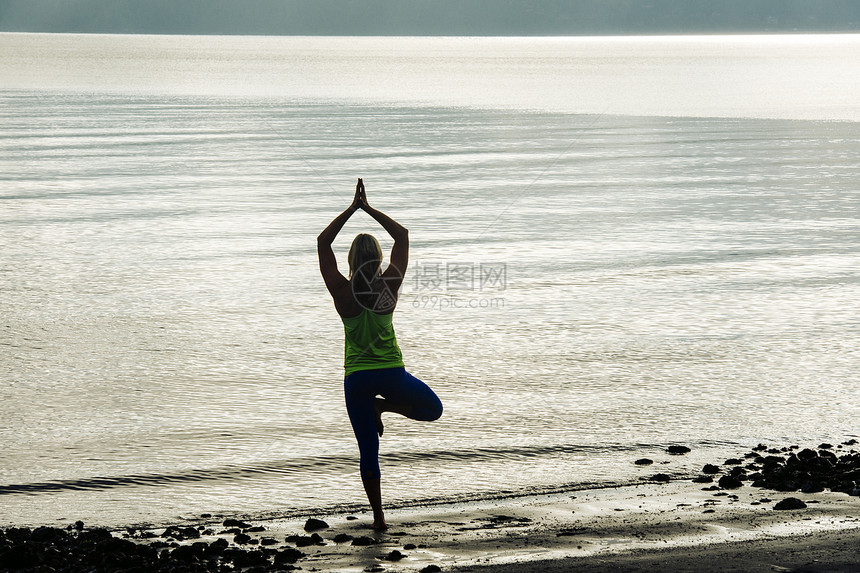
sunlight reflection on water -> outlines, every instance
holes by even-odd
[[[315,266],[314,237],[350,199],[355,176],[364,175],[372,203],[392,213],[411,230],[412,269],[401,294],[396,324],[408,368],[436,388],[446,407],[442,420],[426,426],[392,418],[382,446],[387,498],[395,501],[594,481],[637,479],[642,473],[630,461],[678,441],[695,447],[691,457],[672,460],[678,472],[739,446],[766,441],[837,440],[855,431],[859,405],[851,390],[860,362],[858,348],[858,138],[855,124],[802,121],[594,116],[435,107],[305,104],[275,99],[230,100],[211,97],[10,92],[3,95],[0,293],[0,368],[9,374],[0,388],[0,486],[35,486],[40,495],[3,494],[10,521],[38,523],[67,517],[119,523],[168,519],[179,513],[281,511],[360,501],[355,448],[341,393],[342,329]],[[371,225],[366,217],[349,222],[334,247],[345,254],[351,235]],[[444,283],[451,264],[476,273],[469,284]],[[504,265],[505,283],[482,282],[481,266]],[[443,282],[431,288],[417,275],[438,269]]]

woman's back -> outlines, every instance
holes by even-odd
[[[396,340],[392,321],[393,313],[380,314],[363,308],[357,316],[341,318],[344,325],[345,341],[344,367],[346,376],[358,370],[369,370],[386,368],[403,367],[402,354]]]

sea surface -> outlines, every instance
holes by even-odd
[[[357,452],[342,397],[343,330],[317,269],[315,237],[350,202],[357,177],[364,178],[369,201],[409,228],[412,253],[394,322],[408,368],[435,389],[446,407],[442,419],[428,424],[387,416],[381,456],[384,498],[392,507],[635,482],[660,471],[680,478],[761,442],[782,447],[860,438],[860,36],[724,36],[643,38],[319,38],[116,36],[0,34],[0,525],[165,523],[206,513],[260,518],[364,508]],[[345,273],[348,244],[357,231],[377,234],[387,253],[392,240],[361,212],[347,224],[334,246]],[[665,454],[672,443],[693,448],[685,457]],[[642,456],[656,460],[650,468],[632,464]]]

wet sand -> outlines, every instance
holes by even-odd
[[[306,532],[306,519],[233,524],[212,518],[175,525],[171,533],[160,528],[113,532],[114,540],[124,537],[139,546],[156,546],[160,552],[175,552],[170,571],[270,571],[293,570],[340,572],[399,571],[468,571],[476,573],[501,573],[551,571],[860,571],[860,497],[828,492],[812,494],[780,493],[746,487],[731,491],[703,489],[700,484],[679,481],[474,503],[389,511],[390,529],[382,534],[369,529],[370,515],[317,515],[328,527]],[[774,510],[777,501],[798,495],[807,505],[803,510]],[[0,559],[0,570],[18,570],[14,563]],[[211,551],[220,543],[221,558],[213,560]],[[79,536],[91,530],[85,526]],[[200,549],[195,558],[192,547]]]
[[[689,481],[574,492],[570,494],[513,499],[496,502],[389,512],[390,532],[371,536],[380,543],[363,548],[334,543],[314,549],[298,566],[323,571],[419,571],[434,564],[443,571],[505,572],[534,571],[780,571],[809,566],[811,571],[860,571],[860,498],[838,493],[799,495],[808,504],[804,510],[773,510],[778,501],[798,494],[769,492],[747,487],[733,492],[707,491]],[[322,537],[332,539],[339,532],[362,536],[368,515],[350,523],[340,516],[328,516],[331,527]],[[408,556],[395,562],[385,559],[396,550]],[[298,524],[277,524],[284,531],[294,530]]]

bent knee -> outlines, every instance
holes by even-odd
[[[443,406],[440,400],[436,409],[434,412],[434,417],[430,420],[433,421],[438,419],[442,416],[443,410]]]
[[[443,407],[441,401],[437,399],[434,404],[428,405],[421,409],[418,420],[425,421],[434,421],[440,418],[443,412]]]

